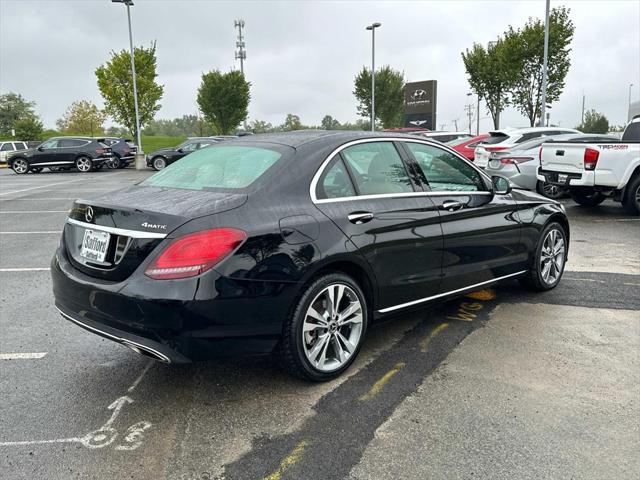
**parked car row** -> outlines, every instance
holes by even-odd
[[[4,141],[0,143],[0,163],[6,163],[9,156],[19,151],[25,150],[29,148],[27,142],[19,141]]]

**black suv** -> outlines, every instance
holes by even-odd
[[[207,137],[195,137],[187,140],[174,148],[166,148],[155,151],[147,155],[146,160],[147,166],[159,170],[193,152],[200,149],[215,144],[221,140],[217,138]]]
[[[135,160],[135,156],[138,148],[131,139],[111,137],[106,137],[103,142],[112,149],[112,159],[107,164],[107,168],[126,168],[129,164]]]
[[[88,172],[95,169],[99,169],[112,158],[111,148],[104,143],[104,139],[96,139],[88,137],[54,137],[42,143],[35,148],[16,153],[8,158],[8,165],[16,174],[24,174],[28,172],[39,173],[44,167],[48,167],[51,171],[68,170],[75,167],[79,172]]]

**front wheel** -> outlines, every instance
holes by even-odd
[[[152,164],[153,168],[158,171],[164,169],[167,165],[166,159],[164,157],[158,156],[153,159]]]
[[[76,159],[75,164],[77,170],[83,173],[87,173],[91,171],[92,169],[92,162],[90,158],[85,156],[81,156]]]
[[[281,362],[285,370],[307,380],[316,381],[327,381],[337,377],[345,371],[356,358],[364,339],[368,322],[368,313],[366,297],[358,284],[349,276],[339,273],[333,273],[321,276],[306,287],[284,327],[280,347]]]
[[[20,158],[13,160],[13,161],[11,165],[12,170],[17,174],[25,174],[28,172],[29,168],[28,162],[25,159]]]
[[[530,270],[523,279],[524,283],[531,288],[538,291],[544,291],[549,290],[557,286],[563,274],[567,256],[567,237],[566,232],[563,226],[556,222],[552,222],[543,229],[537,246]]]
[[[640,215],[640,175],[636,175],[629,183],[626,188],[625,195],[622,202],[624,208],[629,214],[636,215]]]
[[[606,198],[606,196],[600,192],[590,188],[571,188],[570,191],[570,195],[573,200],[580,205],[585,206],[596,206],[602,203]]]

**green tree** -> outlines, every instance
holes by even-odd
[[[43,132],[43,124],[36,116],[32,115],[19,120],[14,123],[15,134],[17,139],[27,141],[36,140],[40,140]]]
[[[300,117],[297,115],[289,113],[287,114],[284,122],[280,128],[283,131],[288,131],[301,130],[306,128],[301,122]]]
[[[56,125],[60,131],[66,134],[81,134],[94,136],[94,135],[102,133],[104,121],[106,120],[106,113],[98,108],[93,102],[86,100],[80,100],[72,103],[67,109],[63,117],[56,121]]]
[[[510,59],[509,52],[511,47],[503,40],[499,40],[486,49],[481,45],[475,43],[472,48],[462,53],[462,57],[469,83],[473,91],[483,99],[491,115],[496,129],[500,127],[500,114],[509,104],[509,94],[517,79],[517,69]]]
[[[511,90],[511,104],[530,120],[530,126],[536,125],[540,118],[543,73],[544,37],[544,20],[530,18],[522,30],[515,30],[511,25],[505,34],[506,55],[511,65],[516,66],[517,78]],[[550,104],[558,100],[565,84],[565,78],[571,65],[569,46],[572,40],[575,29],[574,25],[569,17],[569,10],[564,7],[551,9],[549,20],[548,68],[546,102]]]
[[[263,133],[273,132],[274,128],[272,124],[268,122],[256,119],[249,123],[249,130],[256,134]]]
[[[404,73],[393,69],[388,65],[383,67],[375,73],[375,118],[382,123],[383,128],[392,128],[402,126],[404,107],[404,83],[405,85]],[[371,71],[364,66],[355,78],[355,88],[353,93],[358,101],[357,111],[359,115],[366,118],[370,118],[371,114]]]
[[[608,133],[609,129],[609,122],[605,115],[604,115],[592,109],[585,112],[584,123],[576,128],[584,133],[595,133],[604,134]]]
[[[98,87],[105,102],[105,112],[118,122],[122,124],[135,136],[136,130],[135,113],[133,91],[133,77],[131,73],[131,55],[126,49],[119,52],[112,51],[110,60],[96,69],[95,73],[97,78]],[[135,63],[140,125],[141,129],[150,122],[161,107],[159,102],[163,95],[164,87],[156,82],[157,74],[156,46],[155,41],[149,48],[139,47],[134,48],[134,59]]]
[[[202,75],[202,81],[198,91],[197,100],[199,107],[207,121],[211,123],[219,134],[225,135],[232,134],[241,122],[247,118],[250,99],[250,85],[240,71],[234,70],[223,74],[217,69]]]
[[[329,115],[325,115],[327,116],[324,116],[321,122],[321,128],[327,130],[332,130],[339,129],[341,125],[339,121],[335,119],[331,116]]]
[[[35,118],[36,116],[34,112],[35,102],[26,100],[22,95],[11,92],[0,95],[0,136],[11,136],[11,130],[16,128],[16,122],[30,118]]]

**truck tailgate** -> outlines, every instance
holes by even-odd
[[[541,170],[567,173],[584,173],[584,152],[587,147],[594,147],[590,144],[553,143],[553,144],[543,144],[540,160]]]

